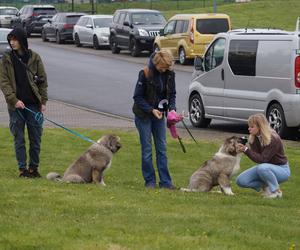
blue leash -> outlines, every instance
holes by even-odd
[[[45,117],[44,116],[41,112],[36,112],[26,107],[25,108],[25,109],[33,114],[34,114],[34,119],[41,125],[42,125],[44,120],[46,120],[63,129],[70,133],[71,133],[84,140],[91,143],[96,144],[97,142],[77,132],[65,127],[62,125]]]

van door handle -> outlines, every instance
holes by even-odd
[[[224,82],[224,69],[222,69],[221,74],[221,78]]]

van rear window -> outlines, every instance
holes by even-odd
[[[196,29],[199,33],[204,34],[216,34],[222,32],[226,32],[229,30],[229,26],[228,19],[197,19],[196,24]]]
[[[37,15],[55,15],[57,12],[55,8],[34,8],[34,11],[33,12]]]

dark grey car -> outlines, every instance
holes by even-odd
[[[43,25],[48,22],[48,20],[52,18],[57,12],[54,6],[50,5],[24,5],[20,10],[18,14],[19,18],[15,20],[13,26],[20,26],[22,27],[26,30],[28,38],[32,33],[41,33]]]
[[[156,10],[138,9],[122,9],[115,12],[112,23],[110,27],[110,44],[112,53],[119,53],[121,49],[129,49],[132,56],[138,56],[141,51],[146,50],[152,52],[153,48],[153,44],[155,36],[159,34],[159,30],[163,28],[166,22],[165,18],[160,12]]]
[[[73,41],[73,30],[74,26],[80,17],[84,15],[84,13],[78,13],[71,12],[67,13],[58,13],[51,19],[45,24],[44,25],[42,29],[42,40],[45,41],[49,40],[54,41],[55,41],[59,44],[69,40]]]

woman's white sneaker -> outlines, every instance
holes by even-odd
[[[270,194],[263,196],[266,198],[271,198],[269,199],[278,198],[282,198],[282,191],[280,190],[276,190],[275,192],[271,192]]]

